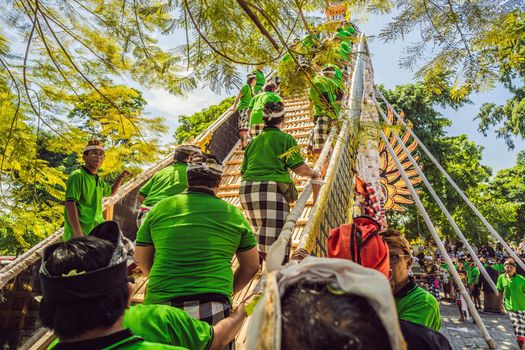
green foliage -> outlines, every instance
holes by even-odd
[[[67,174],[78,167],[81,162],[82,148],[92,136],[105,142],[107,153],[102,174],[107,174],[110,178],[125,167],[138,172],[143,164],[154,161],[158,155],[157,138],[166,131],[162,118],[145,118],[142,114],[146,102],[139,91],[122,86],[106,87],[103,92],[116,104],[111,104],[96,93],[81,96],[82,101],[69,113],[70,121],[63,133],[73,145],[73,147],[55,134],[29,123],[25,113],[27,106],[23,105],[17,114],[17,97],[9,93],[5,81],[0,80],[0,127],[2,134],[7,136],[0,140],[0,149],[2,156],[1,190],[0,199],[3,203],[0,215],[0,254],[16,254],[22,252],[61,227],[63,220],[63,201]]]
[[[416,78],[420,79],[431,94],[438,95],[446,95],[456,102],[464,101],[472,92],[485,91],[492,88],[499,82],[504,84],[513,95],[504,105],[485,104],[476,119],[480,122],[478,130],[486,135],[489,129],[496,128],[497,137],[504,138],[509,148],[514,148],[513,138],[517,136],[525,139],[525,90],[523,86],[525,79],[525,13],[517,11],[505,13],[490,0],[464,2],[416,0],[405,1],[397,0],[396,6],[399,13],[392,22],[386,25],[380,35],[383,40],[388,41],[402,39],[411,32],[418,32],[420,39],[406,48],[401,64],[405,67],[416,70]]]
[[[230,97],[225,99],[218,105],[214,105],[188,116],[182,115],[178,117],[180,125],[177,129],[174,135],[177,144],[183,143],[188,141],[200,134],[203,131],[214,121],[222,115],[227,109],[231,107],[236,97]]]
[[[81,136],[75,142],[72,150],[79,155],[79,162],[81,162],[81,151],[88,139],[94,138],[103,142],[107,151],[102,170],[103,175],[110,173],[115,174],[122,171],[124,167],[133,172],[138,173],[145,164],[153,162],[157,157],[159,137],[167,131],[163,118],[158,117],[154,118],[143,116],[143,110],[147,102],[143,98],[141,92],[135,89],[123,86],[113,86],[102,88],[104,96],[109,96],[109,101],[97,93],[81,96],[81,100],[68,115],[72,126],[76,127],[75,134]]]

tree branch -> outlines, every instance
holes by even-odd
[[[254,23],[261,33],[261,34],[267,38],[273,46],[278,52],[280,51],[280,47],[271,35],[262,24],[257,17],[254,12],[250,9],[250,5],[254,6],[248,2],[244,0],[236,0],[237,2],[244,11],[248,16],[253,23]]]

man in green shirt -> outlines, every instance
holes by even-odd
[[[233,109],[239,114],[238,121],[238,125],[239,133],[241,141],[241,146],[243,149],[247,146],[248,140],[248,134],[250,127],[248,114],[248,110],[249,106],[254,94],[253,90],[255,86],[256,82],[256,78],[255,74],[251,74],[247,76],[247,82],[242,87],[234,102]]]
[[[193,319],[180,309],[164,305],[140,305],[129,306],[125,311],[122,323],[122,329],[130,329],[124,334],[128,337],[124,342],[135,342],[140,341],[140,337],[147,342],[166,344],[191,349],[221,350],[234,339],[239,329],[248,315],[244,310],[247,304],[243,301],[230,316],[212,327],[207,323]],[[79,265],[79,261],[91,263],[85,259],[90,254],[94,254],[91,260],[98,261],[100,254],[112,254],[113,258],[107,257],[106,261],[115,260],[118,256],[124,254],[121,250],[120,231],[117,224],[112,221],[108,221],[96,228],[87,239],[73,240],[66,246],[62,243],[46,262],[46,271],[52,270],[57,258],[64,264],[74,265],[76,272],[84,269]],[[44,285],[49,288],[44,289],[46,297],[45,307],[57,295],[48,296],[50,282],[52,286],[57,280],[49,282],[47,278],[43,277]],[[90,285],[80,280],[84,292],[88,295],[95,290],[96,283]],[[107,269],[107,277],[103,272],[98,274],[97,283],[102,283],[104,278],[116,277],[118,273],[114,275]],[[93,311],[103,310],[108,303],[101,306],[93,305],[94,301],[87,301],[89,307],[94,307]],[[58,349],[64,348],[64,344],[57,340],[52,344],[51,348]],[[120,307],[116,306],[110,310],[116,315]],[[92,314],[95,321],[88,321],[88,325],[96,323],[96,315]],[[66,311],[54,305],[53,311]],[[128,292],[132,291],[131,284],[127,283]],[[69,254],[59,257],[60,252],[68,252]],[[110,294],[112,287],[110,282],[107,289]],[[102,303],[107,301],[101,295]],[[46,322],[50,316],[45,314]],[[165,346],[158,344],[162,350]],[[82,326],[74,322],[73,325]],[[129,303],[129,298],[124,301]],[[96,348],[93,342],[92,348]],[[126,276],[120,277],[125,280]],[[95,249],[95,253],[90,251]],[[60,329],[65,326],[61,325]]]
[[[253,138],[261,133],[264,127],[264,123],[263,119],[264,111],[266,103],[271,102],[281,102],[282,100],[280,96],[275,92],[277,89],[277,85],[273,83],[267,83],[264,88],[264,92],[257,95],[253,97],[249,105],[248,110],[248,115],[250,123],[250,136]]]
[[[320,154],[328,136],[332,123],[339,118],[339,112],[340,106],[337,100],[338,85],[334,79],[335,75],[334,67],[328,66],[323,69],[322,74],[315,76],[312,81],[313,85],[309,91],[309,95],[313,109],[314,126],[311,132],[308,147],[313,154]]]
[[[525,277],[522,276],[516,273],[516,263],[513,258],[509,258],[504,262],[505,273],[499,276],[497,282],[496,287],[499,293],[499,306],[503,305],[509,316],[513,324],[513,328],[519,344],[522,350],[525,350]]]
[[[239,209],[216,196],[222,176],[222,167],[214,156],[205,155],[193,158],[187,169],[188,190],[182,193],[162,200],[150,211],[137,234],[135,256],[142,272],[149,277],[144,304],[166,304],[181,308],[191,316],[209,323],[213,325],[231,313],[231,295],[242,289],[252,278],[259,269],[259,264],[255,239],[250,226],[243,214]],[[232,270],[232,259],[236,256],[239,265],[234,274]]]
[[[131,174],[127,171],[123,171],[117,178],[115,182],[111,187],[102,179],[98,176],[97,172],[103,163],[105,155],[105,151],[102,145],[97,140],[91,140],[84,148],[83,155],[84,165],[71,173],[66,184],[65,199],[64,222],[65,220],[64,233],[62,239],[66,241],[74,237],[81,237],[88,234],[93,228],[104,221],[102,202],[102,198],[114,195],[120,187],[124,178]]]
[[[254,94],[258,94],[262,89],[266,82],[266,79],[263,71],[264,65],[260,64],[261,65],[257,65],[255,69],[250,74],[255,75],[256,79],[256,83],[253,89]]]
[[[40,319],[43,326],[51,329],[60,340],[50,346],[55,350],[106,349],[124,349],[128,350],[157,349],[185,349],[185,348],[147,342],[123,326],[124,311],[128,306],[132,289],[127,280],[127,261],[121,243],[115,245],[121,235],[115,222],[108,222],[108,226],[114,224],[117,228],[112,230],[112,241],[95,237],[97,232],[92,235],[54,244],[45,249],[40,269],[40,276],[42,295],[39,312]]]
[[[441,326],[441,321],[438,301],[428,292],[422,288],[416,285],[413,278],[409,277],[409,273],[413,259],[409,242],[406,239],[400,232],[393,230],[389,230],[382,235],[389,247],[390,255],[390,264],[392,272],[391,282],[396,304],[398,315],[400,319],[424,326],[438,332]]]
[[[472,296],[475,304],[478,309],[481,309],[481,303],[480,294],[481,294],[479,282],[480,272],[473,261],[469,261],[469,269],[467,275],[467,282]]]
[[[141,207],[138,212],[137,219],[137,227],[139,227],[147,214],[155,204],[166,198],[180,193],[187,188],[187,181],[186,177],[187,163],[193,155],[200,154],[200,149],[192,145],[181,145],[176,148],[174,156],[174,163],[161,170],[151,177],[149,181],[139,189],[137,196],[137,200],[141,203]]]

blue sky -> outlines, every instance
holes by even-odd
[[[502,138],[498,140],[492,132],[486,137],[477,131],[477,122],[473,120],[482,104],[486,102],[493,102],[497,104],[503,104],[510,95],[503,87],[500,86],[488,92],[471,96],[472,105],[467,105],[455,111],[451,109],[442,110],[443,115],[452,120],[453,124],[448,130],[450,136],[467,134],[469,138],[484,147],[482,163],[493,168],[494,173],[503,168],[512,167],[515,163],[516,155],[518,151],[525,149],[525,142],[521,140],[516,140],[514,150],[509,152]],[[142,89],[148,104],[147,110],[151,115],[165,117],[171,133],[164,138],[164,142],[173,142],[172,134],[178,125],[177,116],[184,114],[189,115],[202,109],[219,102],[229,94],[216,95],[207,88],[201,88],[191,91],[185,96],[173,96],[161,89]],[[405,70],[397,65],[405,47],[417,38],[416,33],[405,39],[408,41],[398,41],[391,43],[384,43],[379,40],[371,40],[369,44],[375,75],[376,84],[383,84],[388,88],[392,88],[397,85],[414,82],[413,72]],[[380,30],[389,20],[389,16],[371,16],[366,22],[362,20],[358,24],[360,28],[367,36],[372,37],[378,34]],[[181,43],[181,38],[176,34],[160,38],[162,46],[173,47]]]

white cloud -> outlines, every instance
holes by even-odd
[[[164,142],[173,142],[172,136],[178,125],[178,117],[181,115],[190,115],[212,105],[217,104],[228,95],[218,95],[213,92],[207,87],[200,87],[189,92],[184,96],[175,96],[163,89],[147,89],[143,90],[143,96],[148,103],[145,111],[152,117],[160,116],[166,118],[166,123],[170,130],[166,136],[161,140]]]

